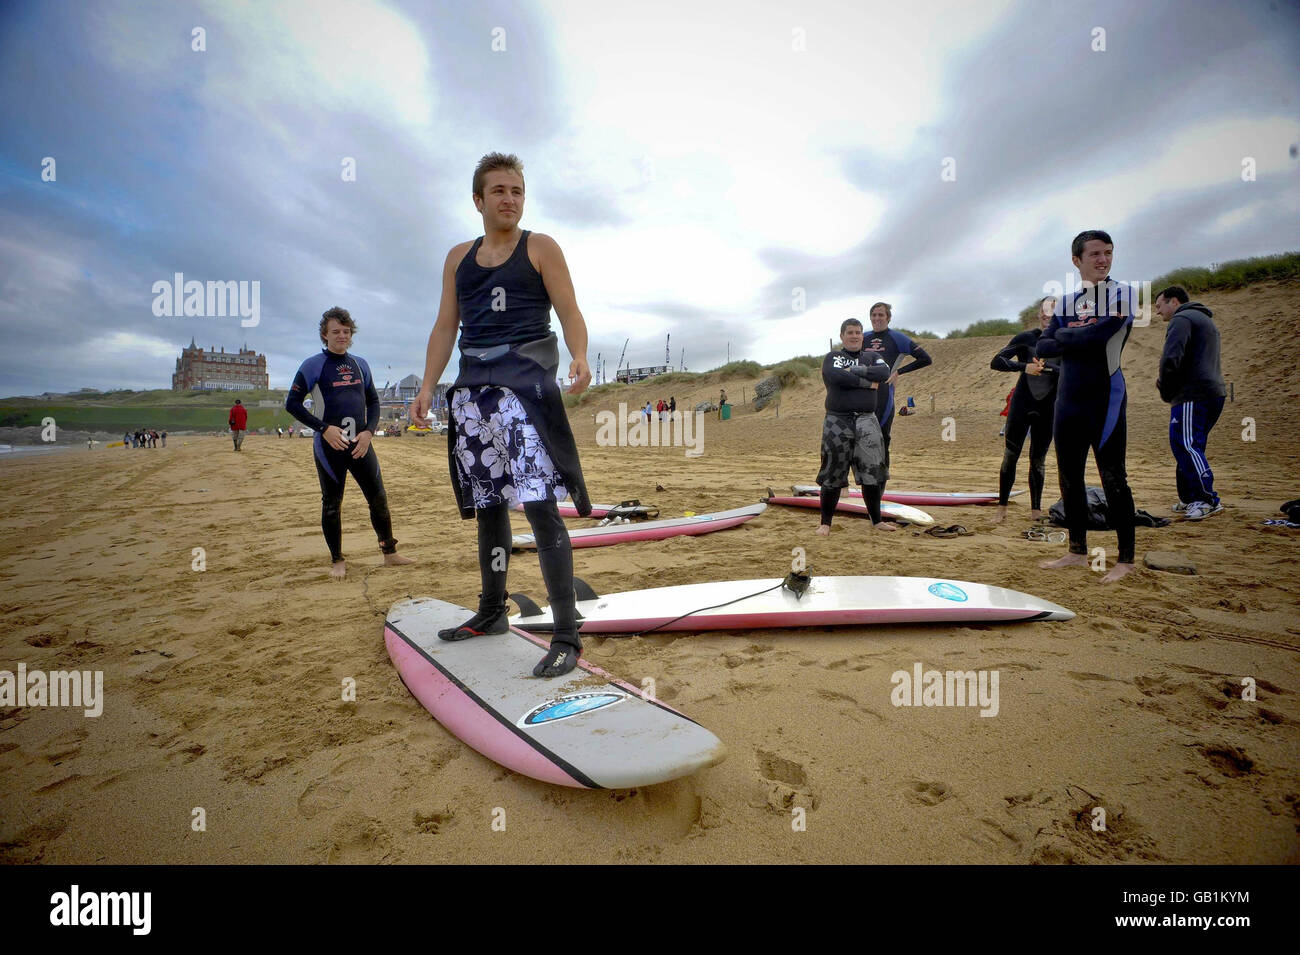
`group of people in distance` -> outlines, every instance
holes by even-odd
[[[1069,553],[1039,566],[1052,569],[1087,563],[1088,508],[1084,473],[1089,450],[1094,456],[1107,502],[1107,515],[1118,539],[1118,559],[1102,581],[1114,582],[1133,570],[1135,557],[1134,505],[1126,474],[1127,394],[1120,358],[1136,313],[1131,286],[1111,279],[1114,243],[1106,232],[1090,229],[1073,238],[1070,256],[1081,277],[1080,288],[1058,299],[1049,297],[1040,301],[1039,326],[1016,335],[992,360],[992,369],[1020,373],[1009,408],[995,522],[1002,522],[1025,438],[1031,439],[1029,477],[1032,517],[1041,517],[1046,451],[1055,439],[1059,482],[1068,529]],[[906,336],[889,329],[890,307],[880,302],[871,309],[872,336],[865,336],[860,321],[848,318],[841,326],[841,348],[831,351],[822,362],[827,394],[821,453],[821,534],[827,534],[851,464],[875,528],[894,531],[895,525],[881,519],[880,502],[888,476],[890,428],[894,407],[893,385],[899,375],[930,365],[930,358]],[[1168,324],[1157,380],[1160,396],[1172,405],[1169,438],[1177,464],[1177,513],[1196,521],[1223,510],[1205,454],[1208,435],[1222,412],[1226,391],[1220,367],[1220,341],[1209,308],[1191,301],[1183,287],[1171,286],[1156,294],[1154,308]],[[896,362],[906,353],[915,359],[899,369]]]
[[[154,448],[158,447],[160,442],[162,447],[166,446],[167,431],[159,432],[153,429],[139,429],[134,432],[124,433],[124,446],[128,448],[137,448],[141,447]]]

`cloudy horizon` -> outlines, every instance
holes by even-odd
[[[5,138],[0,147],[0,312],[11,358],[0,377],[0,396],[91,388],[166,388],[183,346],[265,352],[272,388],[286,388],[300,362],[317,348],[316,325],[326,307],[344,305],[361,327],[354,346],[382,382],[421,373],[448,249],[482,233],[469,193],[474,163],[494,149],[521,156],[528,185],[522,227],[554,236],[564,251],[590,335],[588,359],[644,365],[661,364],[670,333],[672,365],[699,371],[742,358],[765,363],[821,351],[842,320],[883,299],[895,305],[895,324],[941,334],[989,318],[1013,318],[1049,283],[1070,277],[1069,240],[1083,228],[1107,228],[1115,238],[1115,278],[1141,280],[1178,268],[1300,249],[1300,9],[1271,0],[1136,7],[1125,3],[1012,2],[887,4],[499,2],[183,2],[9,3],[0,14],[0,77]],[[258,320],[156,314],[157,282],[258,282]]]

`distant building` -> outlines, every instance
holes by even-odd
[[[377,389],[381,404],[381,411],[385,417],[406,418],[409,403],[415,398],[421,388],[422,380],[419,376],[412,374],[405,377],[395,384],[387,384],[381,389]],[[447,384],[438,383],[432,391],[432,411],[445,417]]]
[[[226,353],[223,346],[220,351],[200,349],[193,340],[176,361],[176,366],[172,379],[172,391],[207,390],[268,390],[269,382],[265,356],[243,347],[238,352]]]
[[[630,367],[616,370],[616,381],[626,383],[633,383],[648,379],[659,375],[668,373],[671,368],[667,365],[661,366],[651,366],[634,368]]]

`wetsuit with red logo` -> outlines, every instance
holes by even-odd
[[[322,527],[333,561],[341,561],[341,506],[346,475],[350,472],[365,496],[369,507],[372,524],[384,553],[395,553],[397,543],[392,534],[390,513],[376,453],[372,445],[360,459],[352,457],[357,435],[364,431],[375,432],[380,418],[380,403],[368,365],[364,360],[348,353],[341,355],[323,350],[300,365],[284,405],[290,414],[313,431],[314,456],[322,493]],[[329,424],[341,428],[349,439],[349,448],[340,452],[324,441],[322,433]],[[320,418],[304,407],[304,398],[313,394],[314,408]]]
[[[1126,473],[1126,387],[1121,367],[1121,354],[1131,329],[1134,312],[1130,287],[1108,278],[1098,285],[1090,284],[1059,299],[1053,318],[1036,345],[1037,358],[1060,358],[1060,374],[1055,406],[1054,429],[1060,486],[1068,526],[1070,553],[1086,555],[1087,499],[1084,475],[1088,451],[1092,449],[1106,497],[1108,523],[1117,532],[1120,563],[1135,561],[1134,504]]]

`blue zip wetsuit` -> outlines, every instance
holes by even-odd
[[[333,424],[354,436],[368,430],[373,435],[380,420],[380,405],[370,369],[364,360],[349,353],[338,355],[326,349],[304,361],[296,374],[285,402],[285,410],[313,432],[314,456],[322,493],[322,529],[333,561],[342,560],[341,506],[346,475],[350,472],[366,497],[373,526],[384,554],[395,553],[397,541],[392,537],[391,519],[376,453],[372,445],[361,459],[352,457],[355,436],[344,451],[335,450],[323,440],[322,431]],[[303,399],[314,393],[314,409],[321,414],[319,418],[305,408]]]

